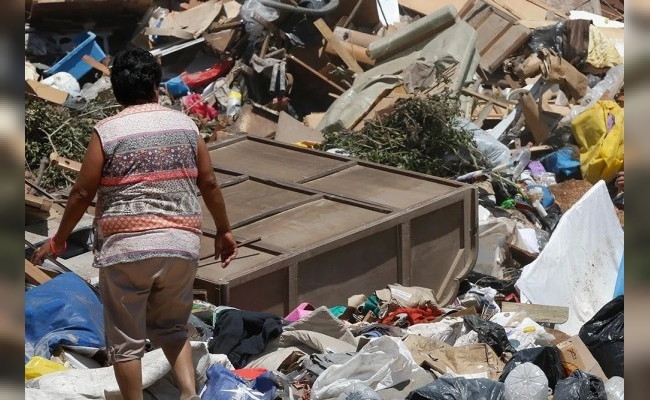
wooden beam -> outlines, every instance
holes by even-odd
[[[98,70],[104,74],[105,76],[109,76],[109,78],[111,74],[109,68],[100,62],[94,59],[88,55],[83,55],[82,60],[94,68]]]
[[[79,162],[60,156],[54,152],[50,154],[50,165],[57,167],[66,171],[75,173],[79,173],[82,164]]]
[[[43,198],[28,194],[25,194],[25,205],[38,209],[38,211],[45,213],[49,212],[52,206],[53,202],[52,200]]]
[[[44,272],[38,267],[30,262],[29,260],[25,259],[25,280],[29,283],[36,285],[39,285],[52,279]]]
[[[567,322],[569,315],[569,308],[567,307],[544,305],[530,304],[506,302],[502,302],[502,312],[514,312],[523,311],[527,313],[529,318],[536,322],[540,323],[561,324]]]
[[[474,123],[477,127],[481,128],[485,120],[491,112],[494,105],[493,101],[489,101],[481,110],[478,114],[477,118],[474,122]]]
[[[467,88],[464,88],[460,91],[464,94],[478,98],[487,102],[491,102],[497,105],[507,109],[516,105],[514,102],[506,100],[501,100],[494,97],[485,95],[472,90]]]
[[[364,72],[364,71],[357,62],[355,58],[347,50],[341,43],[339,40],[330,29],[322,18],[315,21],[314,24],[316,27],[327,41],[327,42],[331,44],[334,49],[339,56],[350,69],[356,73],[360,74]]]

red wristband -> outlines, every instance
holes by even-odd
[[[57,252],[54,245],[53,238],[50,238],[49,241],[50,250],[52,251],[53,255],[54,255],[58,257],[65,253],[65,252],[67,249],[67,242],[64,242],[63,250],[61,252]]]

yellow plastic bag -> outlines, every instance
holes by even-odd
[[[69,368],[65,366],[49,360],[39,356],[35,356],[29,360],[29,361],[25,366],[25,379],[27,380],[39,377],[50,373],[68,370]]]
[[[609,183],[622,168],[624,164],[624,110],[613,100],[600,100],[592,107],[575,117],[571,123],[572,133],[580,148],[580,160],[583,179],[594,184],[601,179]],[[607,131],[608,119],[610,115],[613,119],[613,126]]]

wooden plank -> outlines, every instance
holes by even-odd
[[[29,283],[36,285],[39,285],[52,279],[44,272],[38,267],[30,262],[29,260],[25,259],[25,280]]]
[[[478,30],[478,35],[476,41],[475,47],[481,56],[489,50],[491,44],[498,35],[501,35],[510,25],[509,21],[492,12],[487,18],[483,24],[481,24]]]
[[[88,55],[83,55],[82,60],[94,68],[101,72],[106,76],[110,76],[110,69],[100,62],[94,59]]]
[[[508,100],[503,100],[479,93],[467,88],[464,88],[460,91],[464,94],[478,98],[487,102],[492,102],[496,105],[506,108],[512,107],[517,104],[513,102]]]
[[[398,0],[398,3],[405,8],[409,10],[424,16],[428,15],[447,5],[451,5],[455,7],[457,11],[460,11],[467,2],[467,0]]]
[[[79,162],[60,156],[56,153],[50,153],[50,165],[62,169],[66,171],[75,173],[79,173],[82,164]]]
[[[568,19],[569,17],[568,15],[561,11],[553,7],[551,7],[538,0],[525,0],[527,1],[538,6],[539,7],[552,12],[559,17],[563,19]]]
[[[501,64],[506,58],[510,56],[525,43],[525,41],[529,38],[531,31],[523,26],[519,25],[513,25],[508,30],[501,38],[498,42],[493,45],[487,53],[482,56],[480,63],[481,68],[489,73],[493,73]]]
[[[481,110],[478,115],[476,121],[475,119],[474,124],[480,128],[481,128],[485,120],[492,110],[494,105],[493,101],[489,101]]]
[[[39,212],[48,213],[52,206],[53,202],[52,200],[39,197],[29,194],[25,194],[25,205],[31,207],[36,208]]]
[[[356,73],[360,74],[364,72],[364,71],[357,62],[356,60],[347,50],[341,43],[339,40],[330,29],[322,18],[315,21],[314,20],[314,24],[319,31],[323,36],[332,46],[336,52],[348,67]]]
[[[567,307],[545,305],[529,304],[507,302],[503,302],[501,306],[503,312],[514,312],[525,311],[528,315],[529,318],[536,322],[540,323],[561,324],[567,322],[569,315],[569,308]]]

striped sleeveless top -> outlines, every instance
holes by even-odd
[[[174,257],[198,261],[201,229],[201,208],[197,197],[198,191],[196,182],[198,174],[197,145],[200,135],[195,123],[183,113],[154,104],[129,106],[116,115],[100,121],[94,128],[100,137],[105,159],[100,185],[97,194],[95,221],[96,228],[94,266],[103,267],[119,263],[132,262],[154,257]]]

